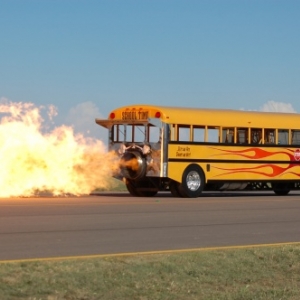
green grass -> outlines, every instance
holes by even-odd
[[[107,187],[105,188],[99,188],[93,191],[93,193],[101,192],[106,191],[110,191],[114,192],[119,191],[127,191],[127,189],[123,181],[113,178],[109,178]]]
[[[249,299],[300,299],[300,245],[287,246],[205,251],[171,254],[159,254],[115,257],[80,259],[70,259],[55,261],[13,262],[0,264],[0,299],[45,299],[49,300],[62,299],[134,299],[144,300],[153,299]]]

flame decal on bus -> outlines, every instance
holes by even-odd
[[[289,157],[290,161],[295,161],[294,153],[296,151],[291,149],[286,149],[292,154],[282,151],[272,152],[257,148],[252,147],[244,150],[227,150],[221,149],[214,147],[209,147],[212,149],[217,150],[223,152],[223,153],[211,155],[213,156],[230,155],[235,154],[238,156],[245,157],[251,159],[260,159],[273,156],[275,155],[282,154],[286,155]]]
[[[292,174],[300,177],[300,174],[292,171],[288,172],[287,171],[295,167],[299,167],[300,164],[290,163],[288,162],[297,162],[294,155],[295,151],[294,149],[287,149],[288,152],[280,151],[272,152],[268,151],[258,148],[250,148],[243,150],[227,150],[221,149],[214,147],[209,148],[219,151],[223,153],[211,155],[214,156],[237,155],[235,156],[239,157],[247,158],[257,160],[264,158],[269,158],[275,155],[281,154],[285,155],[290,159],[286,161],[289,163],[287,167],[281,167],[273,163],[271,164],[265,164],[258,166],[246,168],[224,168],[212,166],[213,168],[227,172],[214,176],[217,177],[238,173],[249,173],[263,175],[267,177],[272,178],[277,176],[281,176],[285,174]],[[272,171],[270,172],[262,171],[265,167]]]

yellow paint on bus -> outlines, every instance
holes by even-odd
[[[300,115],[292,113],[282,113],[216,109],[207,109],[180,107],[172,107],[137,104],[114,109],[105,120],[96,119],[96,123],[109,129],[110,145],[110,150],[121,153],[119,160],[123,162],[119,176],[123,177],[130,193],[136,196],[153,196],[158,190],[170,190],[174,196],[191,197],[198,197],[203,189],[219,190],[252,188],[257,189],[272,188],[276,194],[286,194],[292,189],[300,189]],[[138,170],[129,169],[129,162],[134,160]]]

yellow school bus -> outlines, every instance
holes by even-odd
[[[158,106],[152,105],[136,104],[115,109],[109,114],[108,119],[96,119],[96,123],[108,129],[109,135],[109,150],[116,152],[120,159],[119,170],[115,177],[124,181],[130,194],[137,196],[153,196],[159,191],[170,191],[175,197],[200,197],[203,190],[214,191],[239,190],[272,190],[278,195],[287,195],[291,190],[300,189],[300,115],[291,113],[276,113],[232,110]]]

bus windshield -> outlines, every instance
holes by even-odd
[[[154,142],[158,142],[160,138],[160,128],[153,126],[149,124],[144,125],[136,124],[131,125],[129,124],[115,124],[117,125],[113,125],[112,132],[112,141],[115,142],[120,142],[125,143],[123,142],[137,143]]]

